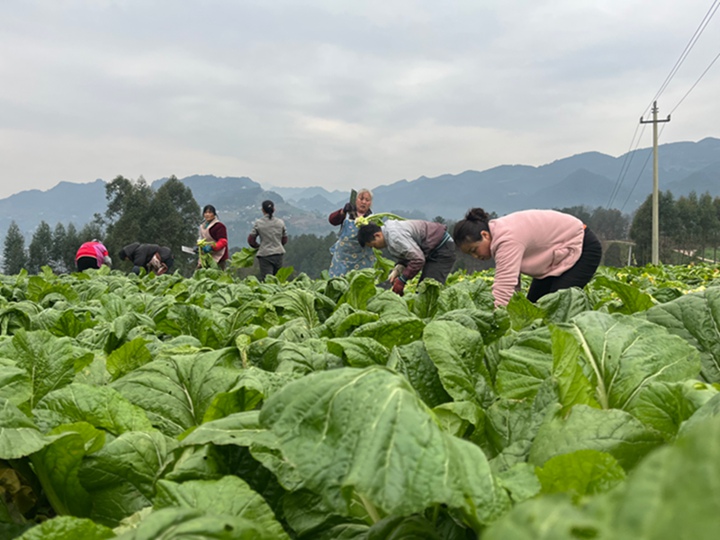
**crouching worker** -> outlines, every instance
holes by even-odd
[[[495,275],[492,289],[496,306],[505,306],[519,287],[520,273],[533,277],[526,299],[533,302],[550,293],[573,287],[583,288],[592,278],[602,258],[602,246],[596,236],[577,217],[551,210],[524,210],[493,219],[481,208],[474,208],[468,211],[464,219],[456,223],[453,233],[454,239],[461,251],[481,260],[495,259]]]
[[[162,275],[169,271],[172,267],[174,263],[174,257],[169,247],[151,244],[132,243],[121,249],[119,253],[120,260],[130,260],[134,266],[132,270],[135,274],[139,274],[142,267],[148,272],[153,272],[157,275]]]
[[[80,272],[90,268],[97,269],[104,265],[111,267],[112,262],[107,249],[102,243],[95,239],[91,241],[83,243],[77,251],[75,259],[77,270]]]
[[[444,224],[420,220],[411,220],[401,221],[391,220],[380,226],[372,222],[359,227],[358,241],[363,248],[387,249],[388,255],[406,268],[392,282],[392,289],[396,294],[403,295],[406,283],[422,271],[420,281],[430,277],[441,283],[445,282],[456,260],[455,245]]]

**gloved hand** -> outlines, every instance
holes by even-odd
[[[202,251],[205,253],[208,253],[212,251],[212,246],[208,244],[207,244],[202,247]]]
[[[401,264],[396,264],[396,265],[390,273],[388,277],[388,281],[392,282],[404,272],[405,268],[405,266]]]
[[[354,210],[354,208],[352,204],[348,202],[345,205],[343,208],[343,213],[347,214]]]
[[[393,289],[392,287],[393,292],[399,295],[399,296],[403,296],[404,294],[404,290],[405,284],[401,279],[397,278],[393,283]]]

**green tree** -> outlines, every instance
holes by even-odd
[[[168,246],[175,256],[176,268],[189,273],[194,268],[196,261],[195,257],[181,257],[181,245],[194,245],[197,234],[197,227],[201,218],[200,209],[190,190],[173,175],[155,192],[141,176],[136,182],[119,176],[106,186],[106,196],[109,204],[103,221],[107,228],[104,243],[110,252],[112,257],[116,257],[119,250],[124,246],[134,242],[158,244]],[[115,260],[115,266],[121,262]]]
[[[334,244],[338,236],[334,233],[330,233],[324,237],[320,237],[310,234],[305,234],[289,237],[288,242],[285,247],[286,251],[283,261],[283,266],[294,266],[296,276],[303,272],[313,279],[319,278],[323,270],[327,270],[330,266],[331,258],[330,247]]]
[[[155,243],[170,247],[174,253],[179,253],[182,245],[194,245],[197,237],[197,228],[201,218],[200,207],[192,195],[192,191],[181,182],[173,175],[155,192],[149,207],[149,215],[147,221],[147,242]]]
[[[82,242],[75,226],[73,223],[69,223],[66,230],[65,240],[62,246],[62,253],[61,258],[66,271],[70,272],[75,270],[75,256]]]
[[[628,231],[630,223],[629,217],[617,209],[606,209],[602,207],[598,207],[593,212],[586,224],[601,240],[622,240],[627,238]]]
[[[667,262],[677,260],[674,250],[677,248],[672,236],[681,225],[673,196],[670,191],[659,193],[659,236],[660,260]],[[651,262],[652,242],[652,195],[649,195],[634,215],[630,232],[630,238],[635,244],[635,256],[639,265],[644,265]]]
[[[7,233],[4,245],[3,258],[3,272],[8,275],[13,275],[18,273],[27,266],[27,255],[25,249],[25,240],[16,222],[12,221]]]
[[[34,233],[28,251],[28,264],[27,268],[29,273],[35,274],[39,273],[41,267],[49,264],[52,259],[52,255],[53,235],[50,227],[45,221],[41,221],[38,227]]]
[[[52,238],[52,243],[50,251],[50,255],[51,259],[49,264],[55,273],[63,273],[69,270],[66,265],[64,259],[64,249],[67,239],[67,233],[65,227],[62,223],[57,223],[53,231]]]

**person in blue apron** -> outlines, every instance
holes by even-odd
[[[355,205],[349,203],[329,216],[329,222],[333,225],[341,227],[338,240],[330,249],[332,257],[329,273],[330,277],[341,276],[353,270],[368,268],[372,268],[376,260],[374,253],[371,249],[364,249],[358,244],[357,237],[358,229],[355,223],[355,218],[359,216],[365,217],[371,214],[372,194],[368,189],[361,189],[357,195]]]

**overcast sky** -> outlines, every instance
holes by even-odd
[[[628,152],[639,120],[715,1],[711,0],[425,0],[314,0],[1,0],[0,5],[0,198],[27,189],[49,189],[60,181],[86,182],[117,177],[155,179],[171,175],[247,176],[267,186],[321,186],[331,189],[371,187],[404,179],[486,169],[503,164],[540,165],[581,152],[596,151],[615,156]],[[720,59],[673,113],[660,143],[720,137]],[[659,100],[660,118],[671,112],[720,51],[720,15],[715,15]],[[648,126],[640,147],[653,144]]]

